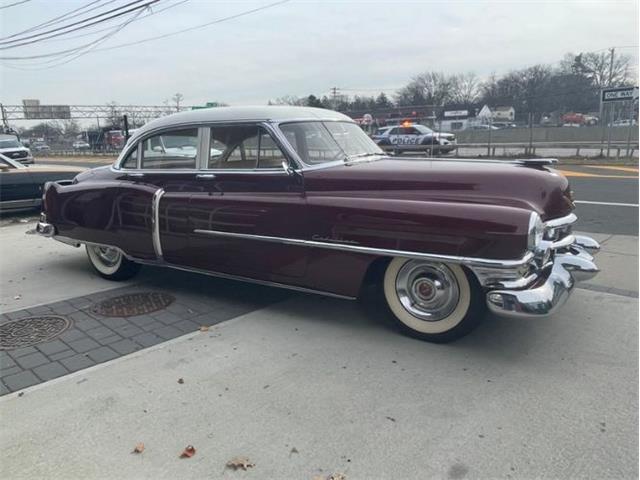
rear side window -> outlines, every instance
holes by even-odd
[[[196,168],[197,162],[198,140],[198,128],[169,131],[150,137],[142,142],[142,169],[192,169]]]

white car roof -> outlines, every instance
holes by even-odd
[[[350,117],[335,111],[319,108],[290,106],[240,106],[236,107],[217,107],[194,110],[177,113],[156,119],[137,129],[132,139],[143,135],[147,132],[159,128],[191,124],[228,121],[233,122],[243,121],[252,122],[266,121],[275,122],[310,120],[324,120],[333,121],[337,120],[353,122]]]

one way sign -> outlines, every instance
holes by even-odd
[[[633,100],[638,98],[638,87],[621,87],[617,88],[602,89],[602,93],[601,100],[603,103],[620,101],[624,101]]]

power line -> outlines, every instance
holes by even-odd
[[[119,32],[128,25],[133,22],[141,15],[144,10],[140,9],[131,18],[115,27],[112,31],[89,44],[85,45],[85,46],[74,49],[75,51],[67,54],[55,59],[44,62],[45,63],[59,62],[44,67],[28,68],[23,68],[14,66],[10,66],[11,68],[23,70],[45,70],[66,64],[90,52],[96,46],[102,43],[112,36]],[[59,60],[70,57],[68,60],[60,62]],[[74,52],[78,54],[74,56]]]
[[[10,56],[0,57],[0,60],[26,60],[53,57],[76,51],[88,46],[92,45],[94,41],[89,42],[89,43],[73,48],[50,53],[46,54],[27,56],[14,57]],[[124,12],[119,13],[112,18],[133,12],[137,10],[141,12],[152,4],[160,0],[152,0],[147,3],[133,8]],[[4,47],[0,47],[0,50],[6,49]],[[28,42],[29,43],[34,43],[38,41]],[[135,15],[136,19],[139,15]],[[124,22],[127,24],[130,22]],[[12,48],[11,46],[6,48]]]
[[[120,11],[133,5],[139,3],[144,0],[133,0],[133,1],[125,5],[117,7],[108,11],[80,20],[70,24],[66,25],[47,31],[26,36],[13,40],[0,41],[0,44],[5,44],[9,43],[22,42],[25,40],[31,39],[35,37],[39,37],[75,26],[80,25],[79,27],[63,33],[68,33],[77,30],[81,28],[85,28],[94,24],[102,22],[131,11],[122,12],[107,18],[99,18],[112,13]],[[2,48],[12,48],[33,42],[26,42]],[[98,19],[100,20],[87,25],[81,25],[94,19]],[[154,3],[160,0],[152,0],[151,3]]]
[[[0,6],[0,10],[8,8],[22,4],[23,4],[28,2],[32,0],[21,0],[11,4]]]
[[[215,20],[207,23],[184,29],[166,34],[148,38],[136,41],[99,49],[92,49],[91,52],[106,51],[144,43],[155,40],[172,36],[202,28],[234,19],[244,16],[282,4],[289,2],[291,0],[280,0],[280,1],[269,4]],[[76,51],[84,46],[45,54],[26,56],[0,56],[0,60],[28,60],[52,57]],[[86,46],[91,45],[91,42],[85,45]]]
[[[165,38],[201,28],[245,16],[289,2],[291,0],[281,0],[276,2],[232,15],[199,25],[166,34],[148,38],[137,41],[126,43],[94,50],[95,51],[106,51],[140,44],[159,39]]]
[[[27,33],[31,32],[40,28],[46,26],[53,24],[59,23],[66,18],[73,18],[83,13],[78,13],[75,15],[70,15],[83,10],[96,3],[100,3],[105,0],[95,0],[91,2],[52,19],[24,30],[5,37],[0,37],[0,40],[6,40]],[[99,5],[87,11],[90,11],[103,7],[106,5],[112,3],[117,0],[110,0],[104,5]]]
[[[57,38],[43,41],[55,42],[66,41],[73,39],[81,38],[97,34],[102,32],[107,31],[112,29],[112,27],[107,27],[95,30],[90,32],[73,35],[63,38]],[[136,21],[142,20],[149,17],[163,12],[170,9],[178,6],[185,3],[191,0],[181,0],[174,4],[169,5],[164,8],[154,10],[147,14],[143,15],[136,19]]]

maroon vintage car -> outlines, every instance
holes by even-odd
[[[443,342],[465,335],[478,323],[487,306],[492,312],[510,316],[541,316],[553,313],[566,300],[576,281],[589,279],[599,272],[591,255],[600,248],[596,241],[570,233],[576,219],[568,181],[543,160],[513,162],[407,159],[387,157],[350,118],[332,111],[298,107],[227,107],[180,113],[150,122],[134,134],[113,166],[86,171],[72,181],[48,183],[38,232],[74,246],[85,244],[90,262],[101,276],[116,280],[130,278],[144,264],[169,266],[219,276],[351,299],[357,298],[365,285],[376,285],[393,318],[405,332],[428,341]]]

